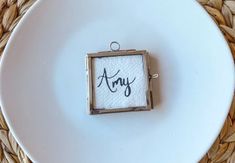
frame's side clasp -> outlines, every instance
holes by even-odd
[[[160,76],[159,75],[157,72],[156,74],[152,74],[152,76],[150,73],[149,77],[150,81],[152,79],[156,79]]]

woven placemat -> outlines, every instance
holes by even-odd
[[[217,163],[235,163],[235,102],[233,102],[232,106],[223,128],[220,134],[216,140],[214,144],[209,151],[203,158],[199,163],[209,163],[213,162]],[[234,59],[235,57],[235,0],[199,0],[199,1],[213,18],[224,34],[227,40],[233,54]],[[1,55],[12,31],[18,22],[28,9],[34,2],[33,0],[0,0],[0,55]],[[25,163],[29,163],[31,162],[18,145],[14,139],[6,124],[3,116],[0,111],[0,162],[3,163],[16,163],[20,162]]]

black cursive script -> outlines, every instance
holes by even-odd
[[[104,68],[103,73],[102,75],[98,77],[98,81],[100,78],[100,82],[97,87],[100,87],[102,85],[103,81],[105,82],[109,90],[113,93],[117,92],[117,88],[115,87],[118,85],[127,87],[126,88],[124,94],[127,97],[129,97],[131,93],[131,89],[130,85],[137,79],[135,77],[130,83],[128,76],[126,79],[124,78],[119,77],[115,80],[112,81],[112,79],[113,79],[119,74],[120,70],[119,70],[112,76],[108,76],[106,69],[107,68]]]

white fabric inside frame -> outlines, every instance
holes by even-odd
[[[147,105],[146,92],[148,88],[147,84],[148,84],[147,80],[148,76],[145,72],[145,66],[143,59],[144,59],[143,55],[129,55],[125,56],[110,56],[98,58],[92,58],[92,66],[93,82],[92,80],[93,88],[93,105],[94,109],[117,109],[133,107],[144,107]]]

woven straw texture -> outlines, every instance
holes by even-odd
[[[235,102],[233,102],[232,106],[223,128],[220,134],[216,140],[214,144],[208,152],[202,159],[199,163],[235,163]],[[235,0],[199,0],[199,1],[212,17],[220,28],[228,42],[235,59]],[[34,2],[33,0],[0,0],[0,55],[1,55],[12,31],[25,13]],[[3,163],[29,163],[31,162],[18,145],[14,139],[6,124],[3,116],[0,111],[0,162]]]

